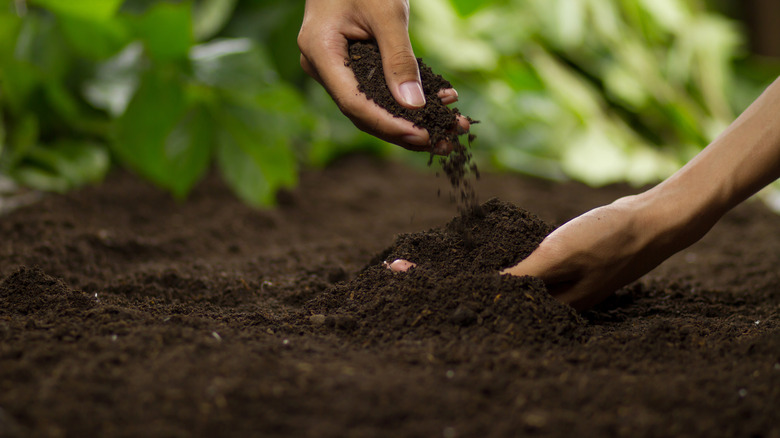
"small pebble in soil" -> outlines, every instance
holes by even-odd
[[[314,325],[324,325],[326,321],[326,316],[322,314],[314,314],[309,317],[309,321]]]
[[[462,326],[467,326],[472,324],[477,321],[477,314],[473,311],[467,308],[460,306],[451,314],[449,318],[449,322],[455,325]]]

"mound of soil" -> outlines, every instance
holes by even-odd
[[[579,315],[550,298],[536,279],[498,276],[495,271],[526,256],[554,224],[635,191],[622,185],[594,190],[578,184],[556,184],[506,175],[483,175],[479,187],[486,199],[495,196],[507,202],[488,201],[483,212],[452,220],[452,204],[435,196],[435,186],[449,183],[401,166],[353,156],[325,170],[303,173],[299,187],[284,194],[282,207],[266,212],[240,204],[217,178],[206,179],[184,204],[127,174],[115,174],[102,186],[44,200],[0,217],[0,437],[52,436],[325,436],[544,436],[689,436],[693,437],[780,436],[776,410],[780,400],[780,219],[757,203],[746,203],[727,215],[703,240],[592,311]],[[394,274],[380,264],[399,256],[419,263],[411,272]],[[535,212],[541,220],[513,206]]]
[[[70,288],[61,280],[46,275],[41,269],[22,267],[17,271],[11,274],[0,283],[0,315],[46,315],[50,320],[62,316],[71,316],[76,315],[94,306],[97,297],[91,298],[81,291],[75,291]]]
[[[466,215],[457,217],[444,226],[421,232],[400,235],[394,244],[382,252],[352,281],[340,284],[322,293],[306,307],[315,314],[309,319],[315,324],[319,323],[349,329],[357,328],[361,336],[380,338],[413,333],[417,336],[463,336],[467,331],[480,332],[469,336],[487,338],[492,342],[544,344],[548,341],[558,343],[570,340],[584,322],[571,308],[553,299],[538,279],[498,275],[499,270],[513,265],[529,255],[553,228],[534,216],[512,205],[493,199]],[[380,261],[391,262],[401,257],[418,264],[408,272],[398,274],[386,268]]]

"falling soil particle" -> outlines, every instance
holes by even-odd
[[[392,95],[386,82],[380,53],[376,43],[363,41],[351,41],[349,47],[349,58],[346,62],[352,69],[358,82],[358,90],[394,116],[410,121],[416,126],[427,130],[429,134],[431,152],[442,142],[450,144],[453,150],[445,157],[440,158],[440,163],[451,184],[459,210],[463,213],[478,206],[478,200],[472,183],[468,177],[469,173],[479,174],[476,164],[472,162],[472,155],[467,146],[461,143],[459,136],[462,133],[456,118],[461,115],[457,108],[451,108],[443,104],[438,96],[439,90],[452,88],[451,83],[432,71],[419,57],[417,59],[426,105],[418,109],[409,109],[399,104]],[[468,139],[469,145],[477,137],[473,134],[469,134]],[[467,117],[471,124],[479,123]],[[434,157],[432,152],[430,165]]]

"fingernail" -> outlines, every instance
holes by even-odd
[[[421,107],[425,105],[425,99],[421,85],[415,81],[410,81],[404,83],[399,86],[400,95],[403,102],[409,106],[416,107]]]
[[[406,143],[414,145],[421,146],[426,145],[428,141],[422,137],[415,135],[406,135],[402,137],[402,140]]]
[[[458,101],[458,94],[456,90],[454,89],[448,89],[446,90],[442,90],[445,92],[440,95],[440,99],[442,103],[442,104],[447,105],[454,103]]]

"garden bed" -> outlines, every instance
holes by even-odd
[[[352,156],[323,171],[305,172],[297,189],[279,194],[279,209],[258,211],[240,204],[216,178],[207,179],[182,203],[124,173],[115,174],[102,186],[44,200],[0,217],[0,436],[447,436],[749,436],[780,437],[780,270],[780,218],[753,201],[730,212],[702,241],[676,256],[593,311],[579,314],[549,298],[535,279],[500,279],[479,263],[436,277],[425,277],[437,265],[422,263],[409,273],[393,273],[381,267],[382,258],[400,255],[413,260],[419,234],[395,235],[442,228],[456,213],[446,194],[450,183],[427,172]],[[497,196],[553,225],[636,190],[621,186],[593,189],[574,183],[556,184],[507,175],[486,175],[475,185],[482,200]],[[543,237],[544,224],[530,214],[522,220],[539,228],[518,236],[532,240]],[[492,209],[513,218],[520,213],[492,200]]]

